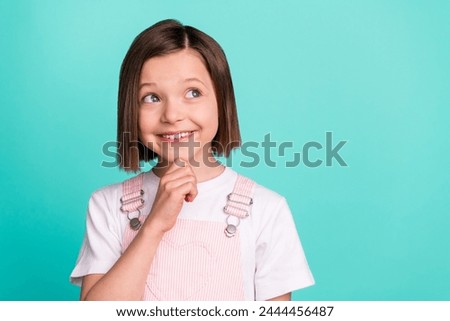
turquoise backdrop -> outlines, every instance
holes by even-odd
[[[102,186],[122,180],[128,176],[116,168],[101,167],[102,160],[112,160],[101,152],[104,143],[115,140],[118,75],[121,62],[133,38],[145,28],[162,19],[174,18],[209,33],[222,45],[229,59],[236,92],[243,141],[262,142],[267,133],[276,143],[293,142],[283,157],[272,148],[271,159],[277,161],[274,168],[263,162],[255,167],[240,167],[241,160],[250,160],[239,152],[234,154],[230,166],[287,197],[292,210],[317,285],[294,293],[296,300],[450,300],[450,151],[449,147],[450,95],[450,2],[433,0],[313,1],[85,1],[0,1],[0,93],[2,147],[0,163],[1,190],[0,217],[0,300],[78,300],[79,289],[68,282],[83,237],[87,202],[91,193]],[[303,163],[289,168],[285,164],[309,142],[326,143],[326,132],[332,132],[334,145],[347,140],[338,153],[349,166],[341,166],[334,160],[331,166],[306,167]],[[311,149],[309,160],[325,159],[325,149]],[[265,151],[261,147],[250,149],[263,159]]]

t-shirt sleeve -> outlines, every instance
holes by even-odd
[[[121,239],[118,232],[119,227],[118,220],[115,214],[115,210],[110,208],[104,191],[100,190],[93,193],[90,199],[87,211],[86,226],[86,230],[82,245],[79,254],[76,265],[70,277],[70,282],[76,285],[81,285],[82,277],[89,274],[106,274],[121,255]]]
[[[309,268],[294,222],[292,215],[285,198],[281,199],[275,208],[270,209],[266,219],[262,222],[261,231],[257,238],[256,251],[255,296],[256,300],[267,300],[314,284],[314,279]]]

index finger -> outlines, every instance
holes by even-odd
[[[186,167],[187,164],[188,166],[188,162],[181,158],[176,158],[174,161],[175,164],[181,167]]]

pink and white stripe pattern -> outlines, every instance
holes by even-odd
[[[122,183],[123,196],[121,198],[121,211],[125,213],[131,213],[143,207],[144,202],[142,197],[143,193],[142,187],[143,185],[143,178],[144,172],[132,178],[127,180]]]
[[[214,301],[225,300],[244,300],[244,295],[240,253],[240,243],[238,235],[231,240],[225,236],[223,232],[225,225],[219,222],[186,220],[187,219],[178,219],[175,227],[164,235],[153,261],[146,283],[147,287],[143,299],[148,300],[185,300],[203,301],[210,300]]]
[[[253,202],[251,197],[254,184],[254,182],[247,178],[239,175],[235,184],[233,192],[227,196],[227,203],[224,208],[224,212],[230,215],[235,216],[239,218],[244,218],[250,215],[251,206]]]

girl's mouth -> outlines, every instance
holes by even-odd
[[[180,141],[185,140],[191,136],[193,135],[194,131],[184,131],[186,132],[167,133],[157,135],[161,138],[161,140],[169,142],[176,142]]]

